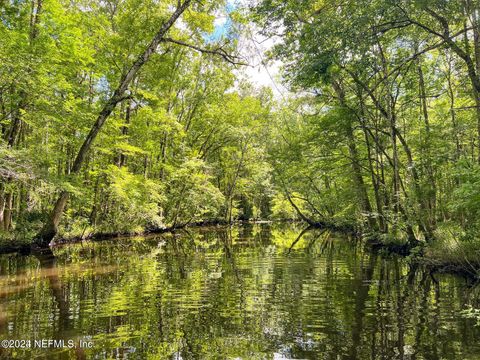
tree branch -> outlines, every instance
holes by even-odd
[[[164,42],[168,42],[187,47],[195,50],[202,53],[214,55],[222,57],[226,61],[234,65],[239,65],[248,66],[248,64],[243,62],[238,61],[239,58],[226,52],[223,48],[219,47],[212,49],[207,49],[199,47],[195,45],[191,44],[178,40],[171,38],[165,37],[161,40]]]

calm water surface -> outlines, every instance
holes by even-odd
[[[463,279],[450,275],[431,274],[421,269],[411,269],[404,258],[376,256],[348,238],[322,231],[305,232],[300,238],[301,228],[256,225],[225,229],[202,229],[162,236],[70,245],[54,249],[55,259],[15,255],[0,256],[0,339],[59,339],[92,342],[94,348],[65,348],[0,350],[0,358],[11,359],[337,359],[480,359],[480,330],[474,319],[466,318],[460,313],[469,306],[480,307],[480,290]]]

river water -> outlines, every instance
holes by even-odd
[[[465,309],[480,307],[480,294],[478,288],[465,279],[448,274],[431,274],[422,268],[412,269],[405,258],[371,253],[360,243],[341,235],[319,230],[303,232],[300,226],[249,225],[240,227],[196,229],[160,236],[68,245],[54,249],[55,258],[14,255],[0,255],[0,340],[24,340],[26,342],[6,345],[29,348],[0,349],[0,357],[7,359],[288,359],[480,359],[480,330],[476,319],[465,316]],[[50,343],[38,340],[57,340]]]

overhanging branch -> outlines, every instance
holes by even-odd
[[[212,49],[207,49],[185,42],[171,38],[165,37],[161,40],[164,42],[168,42],[187,47],[195,50],[202,53],[214,55],[222,57],[226,61],[234,65],[241,65],[246,66],[249,64],[239,61],[238,57],[228,53],[223,48],[219,47]]]

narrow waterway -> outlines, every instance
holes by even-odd
[[[463,278],[445,274],[432,274],[422,269],[411,269],[403,257],[377,255],[365,250],[362,244],[337,234],[319,230],[305,232],[298,226],[249,225],[230,229],[222,228],[195,229],[167,235],[68,245],[54,249],[54,259],[11,254],[0,256],[0,340],[9,339],[31,340],[30,349],[0,349],[1,358],[40,359],[284,359],[480,359],[480,330],[475,319],[465,317],[462,312],[469,307],[480,308],[480,290]],[[65,340],[64,346],[51,345],[41,348],[32,341],[41,339]]]

